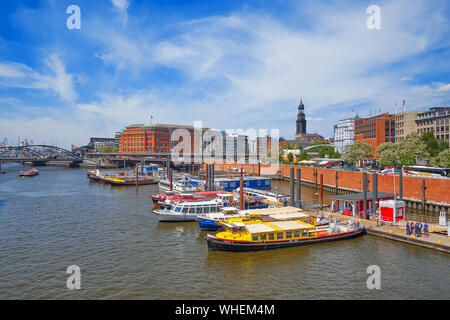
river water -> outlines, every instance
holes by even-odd
[[[7,173],[0,176],[0,299],[450,299],[449,258],[448,254],[367,235],[352,240],[262,252],[239,253],[208,251],[204,235],[195,223],[160,223],[151,212],[152,203],[151,194],[159,191],[156,185],[133,187],[113,187],[87,181],[86,170],[57,167],[40,167],[40,175],[32,178],[18,178],[18,172],[23,166],[13,164],[1,166]],[[81,268],[81,290],[68,290],[66,284],[69,275],[65,271],[72,264]],[[369,276],[366,269],[372,265],[379,266],[381,273],[381,289],[368,290],[366,282]],[[317,196],[314,189],[302,185],[302,199],[311,200]],[[278,184],[280,191],[287,186]],[[325,192],[326,201],[330,194]]]

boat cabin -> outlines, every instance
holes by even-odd
[[[191,202],[180,202],[177,204],[172,206],[170,210],[176,213],[185,214],[194,214],[211,213],[218,212],[222,209],[222,205],[217,203],[216,201],[200,201],[195,203]]]
[[[332,203],[332,212],[349,216],[356,217],[363,217],[364,205],[364,196],[362,191],[360,193],[341,195],[331,197]],[[367,212],[373,212],[373,202],[374,192],[367,192],[366,203]],[[394,194],[382,192],[378,192],[376,201],[379,203],[383,200],[394,200]]]

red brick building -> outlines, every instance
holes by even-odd
[[[395,115],[391,115],[387,113],[368,118],[360,118],[355,121],[355,132],[354,141],[361,141],[369,144],[374,147],[373,154],[376,158],[377,147],[383,143],[388,142],[395,142]]]
[[[137,124],[126,127],[119,135],[119,153],[140,153],[144,154],[149,153],[170,153],[173,147],[177,145],[178,141],[171,141],[171,137],[173,132],[178,129],[184,129],[188,131],[190,135],[191,152],[193,151],[194,143],[194,128],[191,126],[167,124]],[[180,137],[179,142],[183,139]]]

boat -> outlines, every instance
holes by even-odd
[[[162,189],[168,190],[176,192],[181,192],[185,193],[192,192],[197,192],[201,190],[197,187],[196,187],[191,184],[191,180],[187,177],[183,178],[185,179],[178,180],[172,183],[172,190],[170,190],[170,180],[166,179],[161,179],[159,182],[159,187]]]
[[[153,210],[153,213],[158,216],[159,221],[164,222],[196,221],[195,220],[198,214],[217,212],[222,208],[222,205],[215,200],[208,200],[204,201],[198,201],[194,202],[190,201],[185,201],[179,202],[174,205],[169,209],[159,209]]]
[[[249,175],[243,177],[243,187],[249,187],[255,189],[271,189],[271,178],[266,177],[254,176],[247,176]],[[223,177],[214,179],[214,184],[216,188],[226,191],[232,191],[240,187],[240,177]]]
[[[213,212],[209,213],[197,214],[196,220],[198,223],[201,230],[210,231],[215,231],[221,228],[220,222],[224,222],[228,219],[239,217],[243,217],[247,215],[243,211],[239,211],[236,207],[222,207],[219,212]]]
[[[117,177],[105,177],[101,178],[101,181],[108,184],[116,186],[138,185],[143,185],[156,184],[160,181],[157,177],[149,176],[145,176],[136,180],[136,177],[119,177],[115,176]]]
[[[23,170],[19,172],[19,177],[31,177],[35,176],[39,174],[39,170],[38,170],[34,168],[33,169],[27,170]]]
[[[281,212],[277,213],[261,215],[260,213],[256,216],[227,219],[226,222],[221,222],[222,227],[218,232],[206,235],[207,246],[209,250],[232,251],[250,251],[274,249],[348,239],[359,236],[365,233],[365,228],[357,222],[349,221],[345,222],[341,221],[332,221],[325,225],[316,225],[315,219],[305,213],[297,212],[298,208],[289,207],[277,208],[278,209],[286,209],[285,213]]]
[[[256,189],[254,188],[245,187],[244,186],[243,191],[246,195],[263,197],[264,198],[268,201],[276,204],[280,204],[284,205],[288,203],[289,201],[289,196],[279,193],[274,193],[269,191]],[[241,189],[237,188],[234,193],[239,193]]]
[[[153,205],[153,209],[170,209],[172,205],[178,202],[183,201],[192,201],[211,200],[215,198],[219,194],[224,193],[221,191],[199,191],[201,192],[187,193],[181,193],[169,192],[161,194],[152,195]]]

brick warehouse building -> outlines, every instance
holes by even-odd
[[[388,142],[395,142],[395,115],[391,115],[387,113],[372,117],[356,119],[355,122],[355,141],[361,141],[369,144],[374,147],[373,154],[376,158],[377,147],[383,143]]]
[[[119,153],[135,153],[139,154],[154,153],[169,153],[178,142],[174,141],[171,142],[171,136],[174,131],[178,129],[186,129],[190,135],[191,152],[193,150],[194,144],[194,130],[193,126],[168,124],[135,124],[127,127],[119,133]]]

